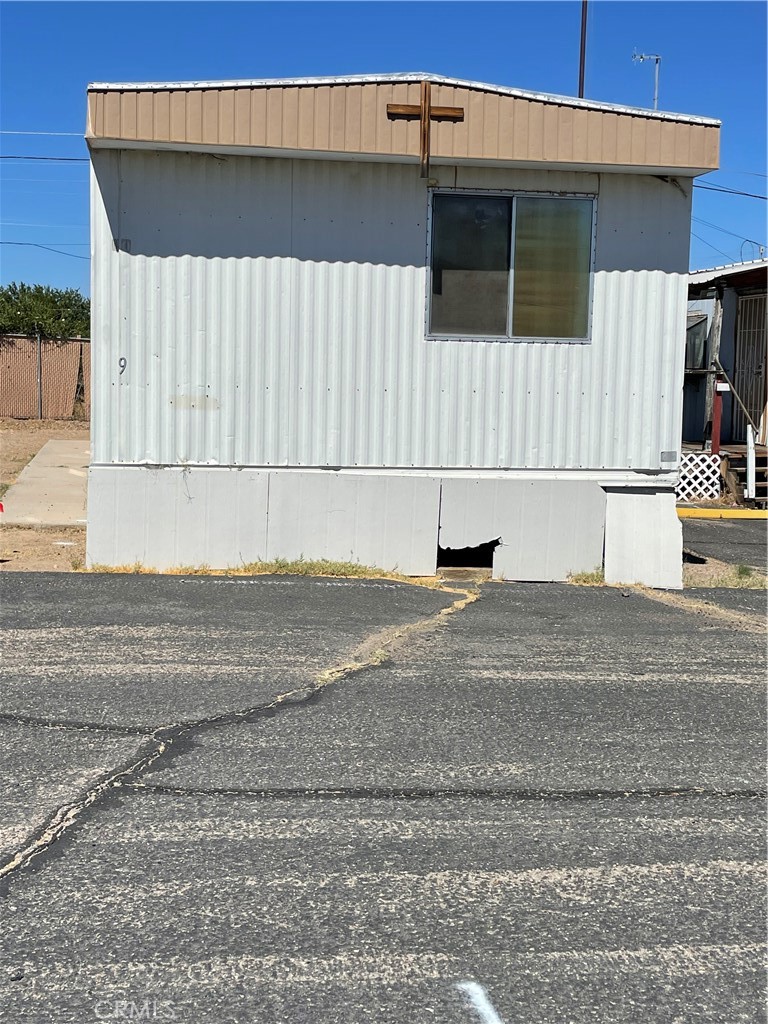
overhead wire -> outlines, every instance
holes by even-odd
[[[731,262],[736,262],[732,256],[726,253],[710,243],[700,236],[693,232],[691,232],[691,236],[695,238],[727,259]]]
[[[717,186],[694,183],[693,188],[718,192],[764,200],[768,200],[768,196],[746,192],[740,190],[732,189],[722,186]]]
[[[2,177],[0,182],[4,183],[9,182],[41,182],[59,184],[63,184],[88,183],[88,179],[63,179],[56,177],[47,177],[43,178],[29,177]]]
[[[35,161],[56,162],[61,163],[84,162],[89,162],[89,157],[84,157],[80,158],[74,157],[54,157],[34,155],[35,156],[27,156],[11,155],[1,154],[0,160]],[[741,190],[733,189],[722,186],[709,185],[694,183],[693,188],[719,192],[733,195],[764,200],[768,200],[768,196],[746,192]]]
[[[88,157],[66,157],[31,155],[27,156],[0,154],[0,160],[13,160],[25,162],[80,163],[90,162]],[[698,189],[751,198],[766,200],[766,196],[724,186],[694,183],[693,187]],[[67,132],[29,131],[0,129],[0,134],[61,137],[82,137],[79,133]],[[23,245],[41,248],[58,254],[80,259],[90,259],[79,255],[65,252],[40,243],[28,242],[8,242],[0,242],[0,244]],[[694,221],[749,243],[760,246],[764,244],[750,239],[694,216]],[[732,257],[697,234],[691,231],[692,236],[723,256],[730,260]],[[745,171],[724,171],[720,173],[737,173],[764,178],[768,176],[759,172]],[[52,180],[56,179],[5,179],[9,180]],[[70,243],[76,245],[88,243]]]
[[[0,240],[0,245],[12,245],[36,247],[48,251],[73,258],[89,261],[91,257],[70,253],[38,243],[32,242],[20,242]]]
[[[91,242],[61,242],[48,240],[44,243],[38,243],[41,244],[56,246],[63,246],[67,247],[78,246],[89,246]],[[21,245],[25,244],[29,244],[25,239],[24,241],[18,240],[1,240],[7,244],[17,244]]]
[[[692,220],[696,222],[729,235],[738,239],[766,247],[766,243],[762,243],[758,241],[739,234],[715,224],[694,216]]]
[[[768,178],[768,174],[760,172],[738,170],[721,168],[717,172],[712,173],[731,174],[738,174],[750,176],[754,176],[764,178]]]
[[[83,138],[82,133],[76,132],[63,132],[33,131],[9,130],[0,130],[0,134],[5,135],[18,135],[41,136],[70,137],[74,137]]]
[[[35,155],[31,156],[10,155],[2,154],[0,160],[35,161],[41,161],[67,163],[72,162],[89,162],[89,157],[84,157],[80,158],[74,157],[55,157]]]

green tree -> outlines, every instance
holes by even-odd
[[[53,339],[68,338],[77,336],[90,337],[90,300],[82,295],[77,289],[57,289],[42,285],[14,284],[0,287],[0,334],[34,335],[39,331],[43,337]]]

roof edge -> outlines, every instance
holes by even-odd
[[[734,276],[754,270],[768,269],[768,257],[749,261],[744,261],[708,268],[689,271],[689,284],[701,284],[716,280],[723,277]]]
[[[89,92],[120,91],[154,91],[251,88],[293,86],[346,85],[428,81],[434,84],[441,84],[487,92],[546,103],[607,112],[620,113],[647,118],[721,127],[721,120],[701,116],[640,108],[605,102],[533,91],[455,78],[423,72],[350,75],[295,78],[156,82],[91,82],[87,88]]]

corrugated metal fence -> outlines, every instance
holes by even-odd
[[[0,335],[0,416],[21,419],[90,419],[90,343],[88,339],[42,340],[27,336]]]

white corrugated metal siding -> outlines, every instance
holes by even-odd
[[[135,151],[93,153],[93,462],[99,464],[286,466],[652,469],[660,466],[660,452],[679,449],[686,298],[686,272],[690,199],[671,184],[650,177],[438,167],[441,185],[598,192],[598,226],[591,344],[424,341],[427,193],[415,167],[395,164],[207,156]]]

